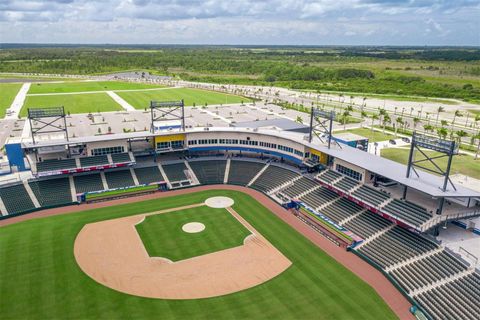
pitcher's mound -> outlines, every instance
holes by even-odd
[[[233,206],[234,202],[234,200],[228,197],[218,196],[216,197],[212,197],[208,198],[205,202],[205,206],[206,205],[213,208],[227,208]]]
[[[182,226],[182,230],[187,233],[198,233],[203,231],[204,229],[205,231],[205,225],[202,223],[196,222],[192,222],[190,223],[186,223],[186,224]]]

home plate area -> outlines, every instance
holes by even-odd
[[[97,222],[85,225],[77,236],[74,246],[74,255],[81,269],[94,280],[112,289],[129,294],[144,297],[164,299],[194,299],[221,296],[250,288],[263,283],[279,275],[290,266],[291,262],[232,208],[234,201],[227,197],[210,197],[202,203],[144,214]]]

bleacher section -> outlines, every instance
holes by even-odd
[[[301,177],[301,178],[297,180],[291,185],[281,190],[281,193],[286,195],[291,198],[291,199],[296,198],[303,193],[311,190],[319,186],[320,185],[316,182],[304,177]]]
[[[361,247],[359,251],[367,256],[383,268],[437,248],[438,246],[432,242],[416,234],[396,226],[395,227]]]
[[[44,180],[31,181],[29,184],[37,199],[41,207],[45,207],[64,205],[72,202],[69,180],[66,176],[65,178],[60,178]]]
[[[417,226],[420,226],[427,221],[433,217],[426,209],[411,202],[395,199],[387,204],[382,210],[407,222]]]
[[[363,185],[360,187],[351,194],[354,196],[365,202],[369,203],[373,205],[378,206],[391,197],[387,194],[381,191],[376,190],[370,187]]]
[[[128,153],[119,153],[115,154],[111,154],[111,156],[113,163],[124,163],[131,162],[130,154]]]
[[[188,170],[184,163],[183,162],[179,163],[162,165],[163,169],[164,169],[165,173],[170,181],[170,182],[186,180],[188,179],[186,175],[185,176],[185,171]]]
[[[340,199],[320,210],[322,214],[324,214],[337,223],[363,210],[363,208],[353,202],[349,200],[344,198],[340,198]]]
[[[102,155],[100,156],[96,156],[86,157],[80,158],[80,163],[82,168],[89,167],[97,166],[108,165],[109,163],[108,158],[106,155]]]
[[[51,160],[47,160],[40,162],[36,163],[37,168],[37,172],[57,171],[60,170],[73,169],[77,167],[75,159],[65,159],[59,160],[53,159]]]
[[[128,170],[120,170],[105,172],[105,176],[108,186],[109,189],[119,188],[131,186],[134,186],[135,184],[132,176],[130,170],[126,169]]]
[[[345,192],[349,192],[355,187],[360,184],[359,183],[359,182],[348,177],[344,176],[343,178],[334,184],[335,187]]]
[[[246,186],[255,176],[265,165],[264,163],[231,160],[228,181],[229,184],[241,185]]]
[[[468,268],[444,250],[431,256],[419,260],[395,270],[391,273],[404,288],[408,291],[412,291],[436,282],[440,280],[461,272],[466,270]]]
[[[391,222],[369,211],[366,211],[344,224],[344,227],[353,232],[357,235],[365,239],[375,234],[384,229],[392,224]]]
[[[326,169],[324,172],[320,173],[317,177],[319,180],[324,182],[328,184],[332,184],[332,182],[341,177],[342,177],[342,174],[332,170]]]
[[[479,318],[480,310],[480,274],[474,273],[440,286],[426,292],[420,294],[417,298],[432,316],[438,319],[458,319],[475,320]]]
[[[304,202],[309,206],[314,209],[315,209],[327,203],[328,202],[338,199],[339,197],[336,193],[324,187],[322,187],[300,198],[300,200]]]
[[[195,161],[189,162],[190,167],[191,167],[200,183],[205,184],[223,184],[225,172],[226,164],[226,160],[209,160],[207,161]]]
[[[99,191],[104,190],[104,189],[101,177],[99,173],[95,173],[93,174],[89,174],[74,176],[74,182],[77,194],[78,193],[83,193],[88,192]]]
[[[134,170],[138,180],[140,184],[147,184],[155,182],[160,182],[165,180],[157,166],[151,166],[153,167],[149,167],[135,168]]]
[[[35,206],[32,201],[30,197],[23,184],[16,185],[5,187],[0,188],[0,195],[7,210],[9,214],[13,214],[20,213],[28,211],[35,209]]]
[[[256,189],[267,193],[275,189],[299,176],[299,174],[289,170],[288,169],[273,165],[270,165],[255,181],[251,186]]]

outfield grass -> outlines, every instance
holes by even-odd
[[[395,315],[373,289],[356,276],[278,218],[248,195],[233,191],[213,190],[178,196],[103,208],[27,221],[0,228],[0,291],[2,295],[0,302],[0,318],[5,319],[63,319],[67,318],[86,319],[152,318],[173,319],[266,319],[396,319]],[[199,203],[212,196],[228,196],[235,200],[233,208],[285,255],[294,264],[279,276],[263,284],[247,290],[220,297],[196,300],[170,300],[148,299],[124,294],[100,285],[83,273],[76,263],[73,253],[73,247],[76,236],[85,224],[125,216]]]
[[[159,88],[164,86],[159,85],[139,83],[135,83],[114,81],[79,81],[75,82],[49,83],[33,83],[28,93],[30,94],[49,93],[60,93],[77,92],[100,91],[125,90],[132,89],[144,89]]]
[[[12,83],[0,83],[0,118],[3,118],[5,116],[6,110],[10,107],[18,92],[22,86],[22,84]]]
[[[244,239],[251,233],[225,209],[216,209],[205,206],[201,206],[179,211],[148,216],[139,224],[135,226],[147,251],[151,257],[164,257],[174,261],[182,260],[218,251],[243,245]],[[182,230],[182,226],[190,222],[199,222],[205,224],[205,230],[198,233],[187,233]]]
[[[171,101],[184,99],[185,106],[191,106],[194,104],[198,106],[203,106],[206,102],[208,105],[217,104],[228,104],[235,103],[248,102],[251,100],[244,97],[205,90],[186,88],[172,88],[174,89],[169,89],[154,91],[116,92],[116,93],[134,107],[140,109],[149,108],[150,105],[150,101],[154,100],[161,101]]]
[[[475,178],[480,179],[480,160],[474,160],[474,157],[469,155],[463,154],[458,155],[454,156],[451,170],[452,174],[459,173]],[[381,150],[381,156],[400,163],[404,164],[408,164],[409,149],[403,148],[387,148]],[[441,168],[446,168],[448,157],[436,159],[436,163],[440,164]],[[425,162],[420,165],[436,171],[434,166],[429,162]],[[433,151],[425,150],[425,152],[433,156],[437,156],[441,154]],[[426,159],[421,153],[417,152],[416,157],[417,160]]]
[[[365,137],[369,139],[369,143],[373,142],[386,141],[387,141],[391,139],[395,139],[395,137],[394,136],[389,134],[385,134],[379,131],[372,130],[368,128],[358,128],[356,129],[351,129],[343,131],[336,131],[332,134],[335,136],[336,134],[345,133],[351,133],[359,135]]]
[[[64,106],[66,111],[72,113],[85,113],[101,111],[100,112],[123,110],[121,106],[117,103],[105,93],[93,93],[91,94],[82,94],[60,95],[30,96],[27,95],[24,105],[21,111],[21,116],[26,116],[27,112],[27,108],[36,107],[55,107]]]

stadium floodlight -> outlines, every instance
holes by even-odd
[[[411,146],[408,161],[406,177],[409,178],[412,170],[419,178],[419,174],[414,168],[418,168],[444,177],[444,181],[443,185],[438,187],[445,192],[446,190],[449,182],[455,191],[456,190],[455,186],[449,177],[451,169],[452,160],[454,155],[458,154],[459,145],[455,141],[443,139],[433,136],[414,132],[412,136]],[[442,168],[441,164],[440,164],[435,161],[443,157],[448,157],[446,168]],[[435,151],[438,153],[433,156],[425,152],[424,149]],[[415,157],[417,150],[424,158],[416,160]],[[425,162],[429,162],[433,167],[426,167],[422,164]],[[404,198],[406,194],[406,189],[404,192]]]
[[[327,142],[328,148],[330,149],[332,138],[333,121],[335,118],[335,111],[327,111],[312,107],[311,110],[310,121],[309,136],[308,140],[311,144],[314,134],[322,143],[325,143],[322,137],[327,137]],[[340,144],[334,140],[335,143],[341,148]]]
[[[67,127],[65,110],[63,106],[61,107],[37,108],[28,108],[27,112],[27,116],[29,121],[31,133],[33,144],[37,143],[36,142],[36,137],[44,134],[57,133],[61,132],[65,135],[65,139],[68,141],[69,140]]]
[[[415,133],[414,132],[413,139],[418,147],[427,149],[447,154],[453,153],[454,154],[458,154],[459,146],[455,141],[451,140],[447,140],[423,134]]]
[[[181,125],[181,130],[185,132],[184,99],[177,101],[150,101],[151,119],[151,132],[155,134],[155,128],[158,127],[158,123],[163,122],[170,122],[170,123],[174,120],[180,121]]]
[[[337,114],[333,111],[327,111],[316,108],[312,108],[312,113],[314,117],[328,119],[334,119],[336,115]]]
[[[182,107],[183,105],[183,100],[179,101],[151,101],[151,103],[150,107],[157,108],[165,108],[178,107]]]

